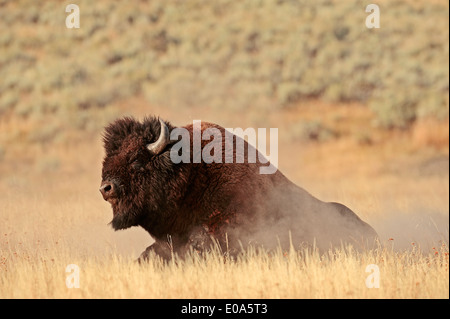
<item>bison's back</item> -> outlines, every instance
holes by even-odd
[[[356,248],[366,248],[372,246],[377,236],[374,229],[363,221],[352,211],[344,205],[337,203],[326,203],[319,200],[301,188],[290,182],[283,176],[286,180],[269,190],[264,199],[253,206],[258,216],[247,223],[242,223],[238,230],[235,230],[235,234],[240,237],[242,242],[249,243],[258,243],[266,248],[273,249],[280,245],[284,249],[289,249],[291,244],[296,248],[306,245],[316,247],[321,250],[337,247],[347,244],[351,244]]]
[[[205,229],[225,245],[238,249],[249,244],[256,244],[271,249],[281,245],[283,249],[288,249],[291,243],[296,247],[306,244],[315,246],[321,249],[326,249],[348,243],[361,247],[368,242],[372,242],[376,236],[375,231],[348,208],[342,204],[322,202],[303,189],[294,184],[279,171],[272,174],[260,174],[260,168],[269,164],[259,161],[262,157],[258,151],[244,140],[244,150],[238,153],[236,145],[241,138],[234,135],[232,145],[227,145],[224,139],[202,140],[202,149],[207,144],[222,149],[222,159],[220,163],[201,163],[196,166],[195,182],[196,188],[193,193],[202,195],[194,197],[194,201],[198,206],[198,217],[202,222],[202,229]],[[225,137],[225,129],[215,124],[202,122],[202,131],[209,128],[218,129]],[[248,154],[256,152],[256,162],[249,161]],[[193,126],[187,127],[193,137]],[[226,154],[232,154],[233,158],[226,158]]]

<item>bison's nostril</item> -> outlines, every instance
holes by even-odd
[[[99,189],[103,196],[106,201],[110,196],[114,195],[113,194],[113,185],[109,183],[105,183]]]

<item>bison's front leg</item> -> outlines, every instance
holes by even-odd
[[[168,236],[168,241],[157,240],[142,253],[138,259],[138,262],[141,263],[148,260],[153,252],[165,260],[170,260],[174,255],[178,255],[180,257],[184,257],[187,252],[191,249],[198,252],[205,252],[211,250],[214,242],[210,235],[205,227],[199,226],[191,230],[188,236]]]
[[[171,259],[173,254],[173,250],[167,242],[156,241],[156,242],[151,245],[145,249],[145,251],[141,253],[141,254],[137,261],[140,263],[147,262],[152,252],[159,256],[164,260],[169,260]]]
[[[205,226],[198,226],[192,230],[189,236],[187,244],[188,248],[192,248],[193,250],[198,252],[198,253],[210,251],[213,247],[214,242],[212,237],[208,232],[208,228]]]

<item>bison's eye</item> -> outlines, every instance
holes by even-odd
[[[142,169],[143,167],[141,163],[140,164],[139,160],[135,159],[137,160],[132,161],[131,166],[133,169],[138,170]]]

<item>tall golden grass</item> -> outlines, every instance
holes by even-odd
[[[448,298],[448,247],[443,244],[433,252],[425,253],[414,249],[401,253],[396,253],[388,248],[384,248],[358,253],[350,248],[345,248],[322,255],[310,251],[269,253],[263,252],[249,251],[235,261],[226,261],[218,251],[203,256],[190,255],[187,259],[165,263],[155,257],[147,264],[139,265],[130,258],[126,258],[114,253],[108,256],[89,258],[81,256],[74,257],[68,247],[60,248],[54,243],[48,248],[24,247],[24,250],[12,249],[2,255],[0,279],[1,285],[0,298]],[[366,271],[368,265],[376,265],[379,269],[379,288],[370,288],[365,284],[372,272]],[[79,288],[69,288],[72,274],[66,267],[72,264],[79,266]]]
[[[110,208],[99,197],[95,190],[97,185],[80,184],[76,186],[64,179],[49,178],[48,180],[34,180],[31,184],[15,186],[2,193],[0,204],[0,298],[449,298],[449,265],[448,233],[437,236],[433,246],[422,247],[420,242],[410,242],[408,249],[396,249],[397,238],[388,238],[389,230],[383,234],[380,245],[374,250],[358,252],[349,247],[321,253],[306,250],[269,252],[249,250],[233,261],[227,260],[217,251],[201,256],[194,253],[184,260],[179,259],[166,263],[154,257],[148,264],[140,265],[134,261],[142,250],[151,243],[150,237],[138,228],[114,233],[107,224],[111,216]],[[384,206],[379,185],[360,189],[365,195],[352,201],[355,206],[371,206],[373,211],[361,215],[371,223],[385,216]],[[372,263],[379,268],[379,288],[367,288],[366,281],[372,273],[365,270]],[[66,281],[71,279],[72,271],[66,272],[67,266],[73,264],[79,267],[79,288],[68,288]],[[397,205],[397,209],[406,214],[415,201],[411,199],[405,206]],[[446,208],[441,206],[440,215],[445,216]],[[406,200],[397,192],[399,202]],[[339,197],[344,198],[349,195],[344,192]],[[445,184],[445,179],[439,183]]]

